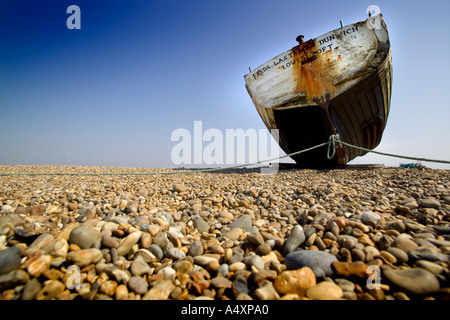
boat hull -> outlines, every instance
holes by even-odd
[[[389,39],[386,26],[380,15],[380,25],[378,29],[373,29],[364,21],[338,29],[293,48],[269,61],[245,76],[246,87],[262,119],[269,130],[278,129],[280,147],[288,154],[309,148],[327,141],[331,134],[337,133],[342,141],[371,150],[380,143],[387,120],[390,107],[392,76],[392,62]],[[336,154],[332,159],[327,159],[327,146],[292,156],[299,167],[312,168],[329,168],[342,166],[356,157],[363,155],[367,152],[345,146],[338,146]]]

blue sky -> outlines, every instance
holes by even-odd
[[[1,0],[0,6],[0,164],[63,165],[86,165],[136,167],[172,167],[171,150],[177,143],[171,140],[171,133],[178,128],[193,130],[195,120],[203,120],[203,129],[261,129],[265,128],[245,89],[243,74],[296,45],[295,38],[300,34],[313,38],[338,27],[341,19],[347,24],[366,19],[366,7],[373,4],[380,7],[389,29],[393,55],[394,77],[391,111],[383,138],[376,150],[413,156],[450,160],[450,110],[449,93],[450,5],[449,1],[369,1],[217,0],[112,1],[56,0]],[[81,10],[81,30],[69,30],[66,25],[68,5],[77,4]],[[390,165],[411,161],[368,154],[353,163],[382,163]],[[450,165],[424,163],[428,167],[449,169]]]

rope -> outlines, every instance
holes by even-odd
[[[349,147],[357,149],[364,151],[373,153],[385,156],[395,157],[398,158],[414,160],[419,161],[430,162],[439,163],[450,164],[450,161],[446,160],[440,160],[425,158],[414,157],[388,153],[376,151],[357,146],[341,141],[338,136],[336,140],[336,142],[340,143]]]
[[[335,155],[335,150],[336,152],[335,143],[336,140],[339,141],[339,136],[338,134],[334,134],[329,137],[328,148],[327,153],[327,157],[330,161]],[[330,151],[330,150],[332,150],[331,154]]]
[[[239,168],[261,164],[266,162],[270,162],[310,151],[321,147],[328,146],[327,151],[327,158],[332,159],[335,155],[336,148],[334,144],[339,143],[346,146],[364,151],[386,156],[394,157],[419,161],[450,164],[450,161],[422,158],[386,153],[372,150],[357,146],[341,141],[338,134],[335,134],[330,136],[328,141],[318,145],[279,157],[235,166],[214,168],[201,169],[178,171],[166,171],[146,172],[114,172],[110,173],[106,172],[100,173],[70,173],[66,172],[54,173],[0,173],[0,176],[38,176],[42,175],[51,176],[64,176],[68,175],[77,176],[113,175],[146,175],[169,174],[185,174],[203,172],[210,172],[226,170]]]

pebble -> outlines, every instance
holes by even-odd
[[[157,232],[153,238],[152,244],[154,244],[160,247],[162,247],[169,241],[167,236],[165,232],[161,231]]]
[[[391,247],[386,249],[386,251],[391,254],[395,257],[398,263],[407,263],[409,259],[408,254],[404,251],[398,248],[394,247]]]
[[[232,283],[232,290],[235,297],[236,295],[236,297],[241,294],[248,294],[249,292],[248,284],[246,278],[245,278],[241,276],[236,276],[235,280]]]
[[[256,254],[252,256],[250,260],[250,265],[255,267],[256,269],[260,270],[264,270],[265,266],[264,260],[258,255],[257,256]]]
[[[377,228],[378,224],[381,223],[381,219],[380,215],[374,212],[370,211],[368,212],[366,212],[361,215],[361,221],[367,225],[369,225],[373,227],[373,228]]]
[[[173,267],[177,274],[189,274],[193,269],[193,265],[190,261],[186,260],[182,260],[177,262],[173,265]]]
[[[259,231],[254,231],[247,234],[247,237],[248,241],[256,246],[259,246],[263,244],[264,242],[264,240],[262,236]]]
[[[185,253],[178,248],[172,247],[174,248],[169,248],[165,250],[165,254],[168,258],[176,260],[182,259],[185,257]]]
[[[428,198],[418,199],[418,204],[423,207],[428,208],[436,208],[436,209],[440,207],[441,206],[440,202],[436,199],[431,197]]]
[[[274,283],[274,287],[279,294],[283,295],[287,294],[292,293],[298,294],[300,296],[304,296],[309,288],[316,286],[316,278],[313,271],[308,267],[303,267],[296,270],[288,271],[284,271],[275,279]]]
[[[354,291],[356,287],[354,283],[346,279],[342,278],[337,278],[333,280],[335,281],[335,283],[340,286],[343,291],[352,292]]]
[[[85,267],[91,264],[94,264],[98,262],[102,257],[102,252],[98,249],[81,249],[83,250],[69,252],[67,256],[68,261],[77,265],[80,267]]]
[[[118,269],[116,269],[112,271],[111,274],[119,284],[127,284],[130,278],[131,278],[131,274],[128,272],[124,270]]]
[[[115,293],[115,299],[118,300],[128,300],[129,291],[128,290],[126,285],[122,284],[119,284],[116,289],[114,295]]]
[[[143,278],[139,276],[132,276],[127,283],[129,289],[133,291],[138,294],[143,295],[148,292],[148,285],[147,281]]]
[[[449,296],[450,216],[450,173],[445,170],[403,170],[388,168],[366,171],[338,170],[286,170],[270,176],[259,175],[256,169],[239,169],[226,173],[200,173],[196,175],[118,176],[63,176],[0,176],[0,299],[62,299],[121,300],[152,299],[352,299],[443,299]],[[93,172],[155,170],[138,168],[0,166],[0,172],[50,171]],[[380,288],[371,288],[366,285],[371,276],[368,267],[378,267],[380,271]],[[75,265],[81,269],[79,286],[72,287]]]
[[[241,270],[245,270],[246,268],[246,267],[245,263],[241,262],[236,262],[229,265],[229,271],[231,272],[235,272]]]
[[[415,268],[416,267],[417,267],[425,269],[431,272],[436,275],[441,275],[445,270],[446,269],[442,266],[436,263],[425,260],[419,260],[414,263]]]
[[[386,223],[385,228],[385,230],[395,230],[401,233],[405,231],[406,227],[404,223],[403,222],[399,220],[400,221],[393,221]]]
[[[18,269],[21,263],[21,259],[20,255],[21,251],[19,247],[13,247],[7,248],[1,251],[0,252],[0,275],[7,273],[13,270]]]
[[[53,244],[53,246],[51,250],[50,249],[49,254],[55,257],[61,257],[65,258],[68,252],[69,246],[68,242],[64,239],[56,239]]]
[[[155,257],[159,262],[162,258],[163,258],[164,254],[160,246],[156,245],[157,244],[152,244],[151,246],[150,244],[149,252],[151,252]]]
[[[269,243],[265,242],[264,243],[260,245],[256,248],[255,253],[261,256],[263,256],[269,254],[271,252],[272,248]]]
[[[327,281],[322,281],[315,286],[308,289],[306,293],[306,295],[309,299],[316,300],[338,300],[342,298],[344,294],[342,288],[337,285],[331,282]]]
[[[142,298],[142,300],[164,300],[168,299],[169,296],[172,291],[175,287],[175,286],[170,280],[166,280],[160,279],[161,280],[156,280],[151,283],[151,289],[147,291],[147,292]]]
[[[380,253],[380,257],[384,258],[384,259],[390,263],[395,264],[397,263],[397,259],[394,255],[387,251],[382,250]]]
[[[296,224],[293,228],[291,232],[284,245],[284,249],[283,252],[285,255],[290,253],[292,252],[305,241],[305,235],[303,229],[300,225]]]
[[[188,254],[193,257],[200,256],[202,255],[204,251],[202,242],[198,240],[195,240],[191,245],[188,250]]]
[[[179,193],[185,192],[187,190],[185,186],[182,184],[174,184],[173,187],[174,191],[178,192]]]
[[[244,232],[251,227],[252,227],[252,220],[250,216],[248,215],[242,215],[242,216],[238,218],[229,224],[228,227],[231,229],[235,228],[239,228],[243,230]]]
[[[380,252],[376,247],[372,246],[365,246],[363,250],[365,255],[365,261],[367,262],[372,260],[376,257],[380,255]]]
[[[233,283],[228,279],[222,276],[217,276],[219,277],[216,277],[211,280],[211,283],[214,287],[218,289],[227,288],[231,288]]]
[[[432,273],[427,270],[420,268],[411,268],[409,269],[387,269],[382,272],[382,276],[384,277],[402,290],[404,290],[410,293],[418,295],[422,295],[432,293],[437,291],[441,288],[438,280]]]
[[[117,248],[119,247],[119,243],[116,237],[111,237],[111,236],[107,234],[105,234],[102,236],[101,243],[104,247],[111,249],[113,248]]]
[[[419,247],[412,237],[409,234],[403,233],[399,235],[398,235],[392,243],[392,246],[400,249],[408,253],[411,251],[417,250]]]
[[[119,256],[123,256],[127,254],[128,254],[131,249],[132,246],[136,244],[139,240],[141,236],[141,232],[132,232],[122,240],[122,241],[117,249],[117,252]]]
[[[336,261],[331,263],[331,266],[333,270],[337,275],[346,277],[348,278],[352,276],[356,276],[360,278],[367,278],[368,276],[367,270],[368,266],[362,262],[359,261],[355,262],[342,262]]]
[[[63,283],[57,280],[49,280],[49,282],[38,292],[36,296],[36,300],[51,300],[55,298],[64,291],[65,287]]]
[[[217,261],[217,259],[213,257],[207,256],[195,256],[194,258],[194,262],[199,265],[204,266],[208,265],[211,262]]]
[[[317,278],[322,278],[326,276],[330,276],[334,273],[331,268],[331,263],[337,261],[336,257],[329,253],[322,251],[309,251],[303,250],[301,251],[296,251],[288,254],[285,258],[285,263],[288,269],[298,269],[302,267],[308,267],[312,269],[314,273]]]
[[[419,260],[440,261],[445,263],[449,261],[449,259],[448,255],[443,254],[432,249],[427,247],[421,247],[413,251],[410,251],[409,254],[413,259],[418,260]]]
[[[18,269],[20,270],[14,270],[9,272],[2,275],[0,275],[0,290],[1,290],[17,286],[18,285],[24,284],[28,282],[30,278],[29,274],[26,271]]]
[[[194,227],[201,233],[208,232],[210,228],[209,224],[204,220],[201,218],[197,218],[199,219],[195,219],[193,222]]]
[[[78,245],[82,249],[86,249],[90,248],[97,243],[101,242],[101,233],[95,229],[82,225],[73,229],[70,234],[69,239],[69,243]]]
[[[101,284],[99,291],[109,296],[113,296],[115,293],[118,286],[117,282],[116,282],[112,280],[107,280]]]
[[[281,298],[273,286],[271,282],[267,282],[264,286],[260,287],[254,291],[254,296],[260,300],[277,300]]]
[[[141,245],[142,248],[147,249],[150,247],[152,241],[152,237],[150,233],[145,232],[141,237],[140,239]]]
[[[23,255],[28,256],[32,255],[35,251],[40,249],[44,247],[52,241],[54,240],[54,236],[52,234],[48,233],[44,233],[44,234],[39,235],[27,248],[23,250]]]
[[[29,274],[34,277],[38,277],[47,270],[48,270],[50,266],[52,261],[52,257],[49,255],[40,255],[35,259],[28,265],[27,270],[28,274]]]
[[[240,228],[233,228],[223,234],[224,237],[229,239],[232,240],[238,240],[243,233],[243,230]]]
[[[143,255],[138,255],[133,261],[130,266],[130,270],[132,275],[135,276],[141,276],[145,274],[150,275],[154,272],[153,271],[151,267],[150,267],[142,256]]]
[[[32,279],[26,283],[23,289],[22,298],[24,300],[34,300],[38,293],[41,291],[42,287],[41,283],[39,282],[38,278],[34,278]]]

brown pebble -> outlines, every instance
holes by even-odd
[[[303,267],[296,270],[282,272],[275,280],[274,287],[278,293],[282,295],[290,293],[294,293],[300,296],[304,296],[307,290],[312,287],[316,285],[316,278],[313,271],[308,267]]]
[[[337,285],[331,282],[327,281],[323,281],[321,282],[315,286],[308,289],[306,293],[307,297],[313,300],[337,300],[342,298],[344,293],[343,292],[341,288]]]
[[[99,290],[100,292],[110,296],[113,296],[118,286],[117,282],[112,280],[108,280],[104,282],[101,285]],[[118,300],[120,300],[119,298]]]
[[[128,300],[128,296],[129,294],[127,286],[125,284],[121,284],[116,288],[115,292],[115,296],[116,300]]]
[[[56,296],[63,292],[65,288],[64,284],[57,280],[49,280],[49,281],[41,290],[36,296],[36,300],[50,300],[56,298]]]
[[[366,278],[368,277],[367,270],[368,266],[362,262],[361,261],[353,262],[342,262],[336,261],[331,263],[331,266],[334,272],[339,275],[346,277],[355,276],[362,278]]]
[[[44,255],[40,256],[36,259],[27,267],[27,271],[30,275],[34,277],[38,277],[50,267],[52,261],[52,257],[49,255]]]
[[[270,253],[272,249],[269,243],[265,242],[257,247],[255,253],[261,256],[262,256],[266,255]]]

